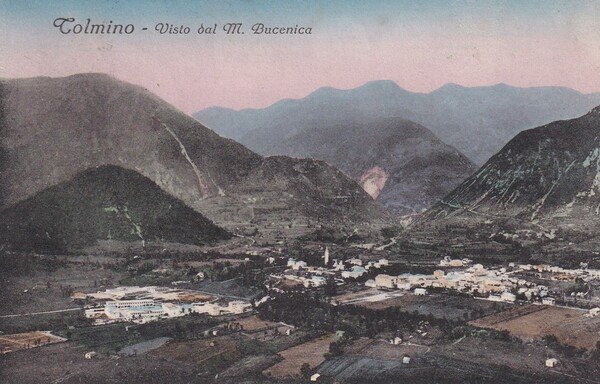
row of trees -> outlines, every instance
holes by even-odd
[[[419,322],[424,321],[450,329],[465,322],[459,320],[453,321],[445,319],[437,319],[430,315],[424,315],[414,312],[407,312],[401,308],[393,307],[377,310],[356,306],[331,306],[324,294],[319,292],[307,292],[298,290],[275,296],[270,300],[258,307],[259,314],[262,318],[274,321],[280,321],[317,330],[329,332],[341,330],[350,338],[363,336],[372,337],[382,332],[402,330],[412,332],[418,327]]]

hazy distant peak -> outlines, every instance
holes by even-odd
[[[447,91],[459,90],[463,90],[467,89],[467,87],[460,85],[456,83],[447,83],[435,90],[431,93]]]
[[[373,80],[375,81],[370,81],[366,83],[361,86],[357,87],[359,89],[364,88],[379,89],[379,90],[383,89],[387,89],[398,90],[402,89],[397,83],[391,80]]]
[[[239,141],[262,154],[274,154],[273,148],[301,131],[317,126],[354,123],[372,119],[383,119],[393,116],[399,116],[418,123],[428,128],[439,138],[464,153],[477,163],[482,164],[520,131],[558,120],[574,118],[587,112],[600,103],[600,94],[585,95],[573,89],[554,86],[532,87],[517,87],[502,83],[491,85],[468,87],[454,83],[449,83],[429,93],[409,92],[388,79],[368,82],[356,88],[344,90],[328,87],[320,88],[303,99],[283,100],[263,109],[216,113],[201,111],[193,116],[225,136]]]
[[[203,110],[203,113],[210,114],[232,113],[234,113],[238,111],[236,109],[218,106],[210,106]]]

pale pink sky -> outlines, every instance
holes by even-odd
[[[495,84],[501,82],[518,86],[562,85],[586,92],[600,92],[600,29],[597,13],[574,17],[556,29],[518,24],[514,31],[499,27],[499,23],[483,19],[455,20],[421,29],[418,23],[397,25],[385,20],[376,25],[337,20],[334,27],[317,21],[312,36],[275,37],[255,36],[229,38],[153,36],[149,38],[123,37],[61,36],[49,26],[34,38],[27,35],[27,25],[0,32],[0,77],[62,76],[82,72],[104,72],[130,82],[142,85],[186,112],[191,113],[206,107],[217,105],[234,108],[264,107],[282,98],[300,98],[320,87],[352,88],[371,80],[388,79],[411,91],[428,92],[450,82],[468,86]]]

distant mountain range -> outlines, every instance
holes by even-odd
[[[364,189],[394,212],[400,214],[413,214],[423,211],[448,193],[476,170],[476,166],[466,157],[454,148],[442,142],[430,131],[421,125],[397,118],[390,118],[371,121],[358,122],[335,126],[324,126],[309,128],[298,133],[274,148],[276,152],[288,154],[297,157],[308,157],[321,159],[335,166],[359,182]]]
[[[350,225],[383,219],[386,213],[357,183],[324,162],[277,157],[265,158],[231,140],[223,138],[144,89],[101,74],[80,74],[62,78],[41,78],[0,80],[0,209],[6,215],[32,222],[46,218],[79,217],[81,210],[90,209],[90,216],[95,218],[99,205],[94,199],[111,200],[103,198],[100,190],[89,206],[81,205],[57,216],[42,209],[42,205],[53,204],[58,208],[75,198],[59,192],[71,182],[84,189],[98,182],[86,176],[85,183],[78,178],[90,169],[110,165],[132,171],[142,176],[173,198],[221,226],[233,231],[255,228],[267,231],[285,227],[306,227],[308,222]],[[182,208],[167,215],[174,224],[191,219],[190,227],[197,229],[201,219]],[[81,231],[104,238],[112,224],[99,223],[96,228],[87,227]],[[193,242],[210,240],[212,231],[206,223],[206,231],[198,231],[203,236],[192,238]],[[162,238],[162,234],[142,226],[142,232],[146,231],[153,238]],[[156,194],[163,196],[158,205],[173,205],[164,195]],[[69,238],[53,239],[56,244],[69,244]],[[158,218],[147,218],[146,225],[157,225]],[[132,187],[136,185],[133,174],[127,173],[121,177],[131,178]],[[41,225],[33,229],[36,234],[47,226]],[[105,182],[114,183],[118,180],[104,177]],[[140,196],[137,190],[130,196]],[[128,207],[134,203],[126,199]],[[120,220],[118,215],[108,216]]]
[[[416,93],[405,90],[392,81],[373,81],[355,89],[343,90],[328,87],[319,89],[302,99],[284,99],[264,109],[246,109],[238,111],[217,107],[209,108],[195,113],[194,117],[223,136],[231,138],[262,154],[269,155],[286,153],[281,151],[287,140],[305,130],[323,127],[333,127],[368,120],[372,121],[393,117],[398,117],[418,123],[428,128],[443,141],[451,145],[469,157],[475,163],[482,164],[520,131],[557,120],[578,117],[600,103],[600,93],[584,94],[565,87],[544,87],[518,88],[503,84],[480,87],[464,87],[454,84],[448,84],[430,93]]]
[[[534,223],[543,228],[560,228],[592,233],[596,233],[600,227],[600,105],[583,116],[572,120],[558,121],[533,129],[521,132],[488,161],[484,166],[424,214],[420,221],[448,223],[463,221],[474,223],[479,222],[500,222],[508,219],[523,223]]]

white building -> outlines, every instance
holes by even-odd
[[[290,258],[289,260],[288,258],[287,266],[294,270],[298,270],[302,268],[306,268],[307,267],[307,263],[304,261],[298,261],[294,259]]]
[[[465,261],[467,260],[456,259],[452,259],[448,256],[446,256],[441,260],[440,261],[440,266],[461,267],[465,265]]]
[[[245,301],[238,300],[236,301],[231,301],[228,303],[227,310],[232,313],[235,314],[240,314],[250,309],[251,308],[251,304],[250,303]]]
[[[176,304],[172,303],[163,303],[162,306],[163,311],[166,316],[171,317],[177,317],[185,315],[186,313],[185,308],[182,312],[182,307]]]
[[[396,288],[402,290],[410,290],[411,288],[411,284],[406,282],[405,283],[399,282],[396,284]]]
[[[104,307],[97,307],[93,308],[90,308],[85,310],[85,317],[88,318],[95,318],[101,316],[105,314],[105,310]]]
[[[389,275],[384,274],[380,274],[375,277],[375,281],[376,287],[380,288],[393,289],[396,287],[396,277],[393,277]]]
[[[355,265],[348,271],[343,271],[341,275],[343,279],[344,278],[358,278],[362,276],[362,275],[366,273],[366,269],[360,266]]]
[[[329,249],[330,248],[326,247],[325,250],[323,258],[324,258],[324,265],[327,266],[329,262],[329,256],[330,258]]]
[[[516,300],[516,295],[512,293],[508,292],[503,292],[500,296],[500,297],[503,301],[510,302],[515,302]]]
[[[336,271],[342,271],[346,268],[345,267],[343,262],[336,259],[335,258],[333,265],[333,270]]]
[[[552,368],[556,366],[558,364],[558,360],[555,358],[550,358],[546,360],[545,365]]]
[[[326,279],[325,277],[312,275],[313,276],[307,277],[301,277],[302,282],[305,287],[317,287],[322,286],[326,284]]]
[[[542,299],[542,304],[547,305],[555,305],[556,303],[556,302],[555,298],[549,297],[545,297],[543,298]]]
[[[135,307],[150,306],[155,306],[155,301],[151,299],[143,299],[141,300],[121,300],[111,301],[106,303],[106,309],[119,309]]]
[[[418,296],[422,296],[427,295],[427,290],[423,288],[415,288],[414,293],[414,294]]]

